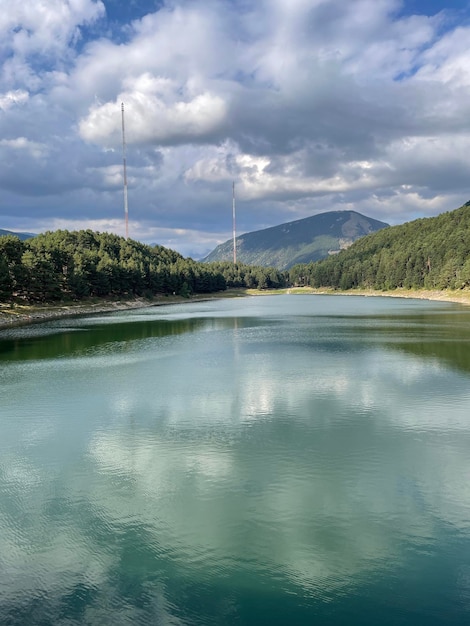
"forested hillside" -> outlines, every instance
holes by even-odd
[[[108,233],[98,233],[88,230],[73,232],[59,230],[46,233],[25,241],[13,236],[0,236],[0,301],[10,301],[13,297],[31,301],[55,301],[63,299],[80,299],[91,296],[147,296],[172,293],[187,295],[193,292],[202,293],[226,289],[225,280],[221,274],[190,259],[185,259],[178,253],[160,246],[151,247],[144,244]]]
[[[348,249],[325,260],[305,265],[297,265],[290,270],[290,280],[292,284],[320,287],[328,286],[345,290],[356,287],[386,290],[398,288],[455,289],[470,287],[470,201],[463,206],[451,212],[444,213],[436,217],[420,219],[397,226],[391,227],[366,236],[357,241]]]
[[[204,264],[183,257],[175,251],[159,246],[150,246],[109,233],[99,233],[88,230],[72,232],[60,230],[46,233],[24,241],[15,236],[0,236],[0,302],[24,301],[31,302],[52,302],[62,300],[79,300],[89,297],[105,297],[139,296],[150,297],[161,294],[175,294],[186,296],[196,293],[208,293],[224,290],[228,287],[247,287],[262,288],[284,286],[285,276],[270,268],[252,268],[241,264],[225,263]]]

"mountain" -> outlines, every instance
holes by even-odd
[[[36,236],[36,235],[32,233],[16,232],[0,229],[0,236],[4,236],[9,235],[17,236],[20,240],[24,240],[32,238]]]
[[[430,218],[423,218],[388,228],[361,238],[339,254],[316,263],[291,269],[289,278],[293,284],[306,284],[316,287],[323,287],[327,286],[341,289],[360,288],[369,288],[384,290],[400,288],[411,289],[470,289],[470,201],[459,208]]]
[[[294,265],[323,259],[348,247],[357,239],[375,231],[385,228],[388,224],[369,218],[354,211],[331,211],[265,229],[244,234],[236,238],[237,254],[237,261],[250,265],[273,267],[281,270],[288,269]],[[201,262],[224,261],[233,260],[233,240],[229,240],[213,249]]]

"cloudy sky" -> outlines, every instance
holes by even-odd
[[[393,224],[454,209],[470,199],[470,0],[114,0],[0,0],[0,228],[23,231],[90,228],[124,235],[121,103],[125,106],[130,237],[146,242],[161,244],[197,258],[231,237],[232,229],[232,180],[236,185],[238,234],[329,211],[351,209]]]

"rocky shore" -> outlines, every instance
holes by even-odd
[[[125,300],[107,301],[96,300],[77,303],[34,305],[23,305],[17,304],[13,306],[0,304],[0,329],[2,329],[63,318],[96,314],[154,306],[194,300],[175,296],[162,296],[151,299],[138,298]]]

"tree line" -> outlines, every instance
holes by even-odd
[[[457,289],[470,287],[470,201],[461,208],[432,218],[426,218],[383,229],[358,240],[348,249],[321,261],[297,265],[285,272],[271,267],[253,266],[225,261],[201,263],[161,246],[151,246],[112,234],[84,230],[71,232],[64,230],[45,233],[24,241],[12,235],[0,236],[0,302],[10,302],[19,299],[29,302],[51,302],[61,300],[78,300],[90,297],[152,296],[170,294],[186,296],[220,291],[231,288],[275,289],[290,286],[332,287],[337,289],[370,288],[378,290],[407,289]]]
[[[470,287],[470,201],[460,208],[432,218],[423,218],[397,226],[389,227],[359,239],[349,248],[324,260],[313,263],[296,265],[289,272],[289,283],[299,286],[330,287],[345,290],[356,288],[370,288],[378,290],[390,290],[398,288],[413,289],[458,289]]]
[[[203,264],[213,269],[213,271],[222,273],[225,279],[228,288],[239,288],[258,289],[262,290],[269,289],[276,289],[288,286],[288,275],[287,273],[272,267],[258,266],[253,266],[241,263],[233,263],[229,261],[214,261]]]
[[[22,300],[29,302],[51,302],[63,300],[78,300],[90,297],[150,296],[174,294],[189,296],[194,293],[210,293],[224,290],[230,287],[250,287],[263,289],[282,285],[285,278],[282,274],[270,268],[253,268],[241,264],[221,263],[201,263],[161,246],[151,246],[109,233],[100,233],[89,230],[74,231],[59,230],[45,233],[24,241],[13,235],[0,236],[0,301],[7,302]]]

